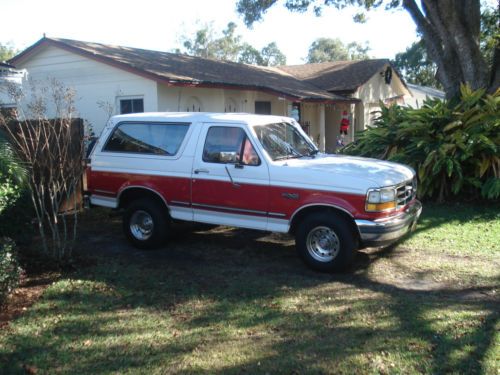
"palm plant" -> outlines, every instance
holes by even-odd
[[[496,199],[500,197],[500,89],[492,95],[487,95],[484,90],[473,91],[467,86],[462,86],[460,101],[443,101],[436,99],[427,99],[421,109],[406,108],[398,106],[385,107],[381,104],[381,112],[373,127],[359,134],[357,142],[346,147],[342,152],[349,154],[367,156],[396,161],[410,165],[417,171],[420,184],[419,193],[421,197],[435,198],[440,202],[450,197],[459,195],[464,199],[473,199],[479,196],[488,199]]]

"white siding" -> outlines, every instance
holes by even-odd
[[[19,68],[28,69],[30,79],[41,84],[47,84],[51,78],[55,78],[65,86],[76,90],[76,107],[79,116],[88,121],[92,126],[98,136],[107,121],[108,115],[97,103],[102,102],[109,104],[114,110],[114,115],[120,111],[116,98],[120,96],[138,96],[144,98],[144,111],[157,111],[158,105],[157,86],[156,82],[122,70],[58,48],[51,46],[43,49],[38,53],[31,57],[23,64],[19,64]]]
[[[271,101],[271,110],[273,115],[287,115],[289,102],[272,95],[255,91],[236,90],[212,88],[175,87],[158,84],[158,111],[192,111],[194,106],[196,111],[200,110],[206,112],[239,112],[254,113],[255,109],[255,101]]]
[[[380,110],[379,102],[394,98],[401,97],[401,103],[404,103],[403,97],[410,97],[411,95],[397,75],[393,71],[392,79],[390,84],[386,84],[383,75],[377,73],[367,82],[359,88],[354,97],[361,99],[363,104],[364,110],[363,118],[357,118],[360,120],[360,124],[356,126],[356,130],[361,130],[366,128],[366,127],[374,116],[373,112]],[[387,68],[387,64],[379,71],[383,72]]]

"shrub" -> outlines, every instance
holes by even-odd
[[[22,271],[18,264],[16,256],[14,243],[8,239],[4,239],[0,241],[0,307],[2,307],[5,302],[8,295],[18,285]]]
[[[28,180],[31,199],[40,238],[39,245],[40,253],[62,265],[71,263],[72,252],[75,242],[78,222],[77,218],[80,206],[79,197],[83,172],[82,156],[83,150],[82,121],[73,117],[75,110],[74,104],[75,92],[52,79],[46,86],[31,81],[27,92],[18,92],[11,90],[12,99],[16,102],[19,120],[0,116],[0,126],[7,134],[17,155],[23,162],[29,171]]]
[[[0,135],[0,237],[7,237],[14,238],[16,241],[28,239],[29,233],[28,226],[33,214],[32,205],[28,189],[27,178],[27,173],[24,167],[16,157],[9,143]]]
[[[347,154],[365,156],[401,162],[411,166],[417,171],[420,184],[419,191],[420,196],[442,201],[453,196],[459,196],[463,199],[473,199],[481,196],[486,199],[499,199],[500,192],[500,89],[492,95],[487,95],[484,90],[473,91],[466,86],[462,86],[460,101],[441,101],[437,99],[427,99],[421,109],[406,108],[398,106],[382,107],[380,114],[373,127],[359,134],[356,142],[345,147],[341,152]]]
[[[0,133],[0,214],[9,207],[12,206],[21,195],[25,186],[26,188],[27,176],[26,171],[16,157],[10,145],[4,137]]]

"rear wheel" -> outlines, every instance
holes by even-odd
[[[316,270],[323,271],[339,271],[344,270],[352,263],[356,248],[356,237],[352,232],[350,223],[343,216],[330,212],[326,213],[318,213],[307,216],[299,225],[296,235],[296,245],[299,255],[308,266]]]
[[[170,227],[170,221],[166,209],[164,209],[151,199],[145,198],[131,202],[126,209],[123,218],[123,230],[128,240],[136,247],[142,249],[151,249],[159,247],[164,244],[168,236]]]

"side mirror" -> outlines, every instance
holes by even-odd
[[[219,161],[222,163],[237,163],[238,161],[238,156],[236,152],[220,152],[219,155]]]

